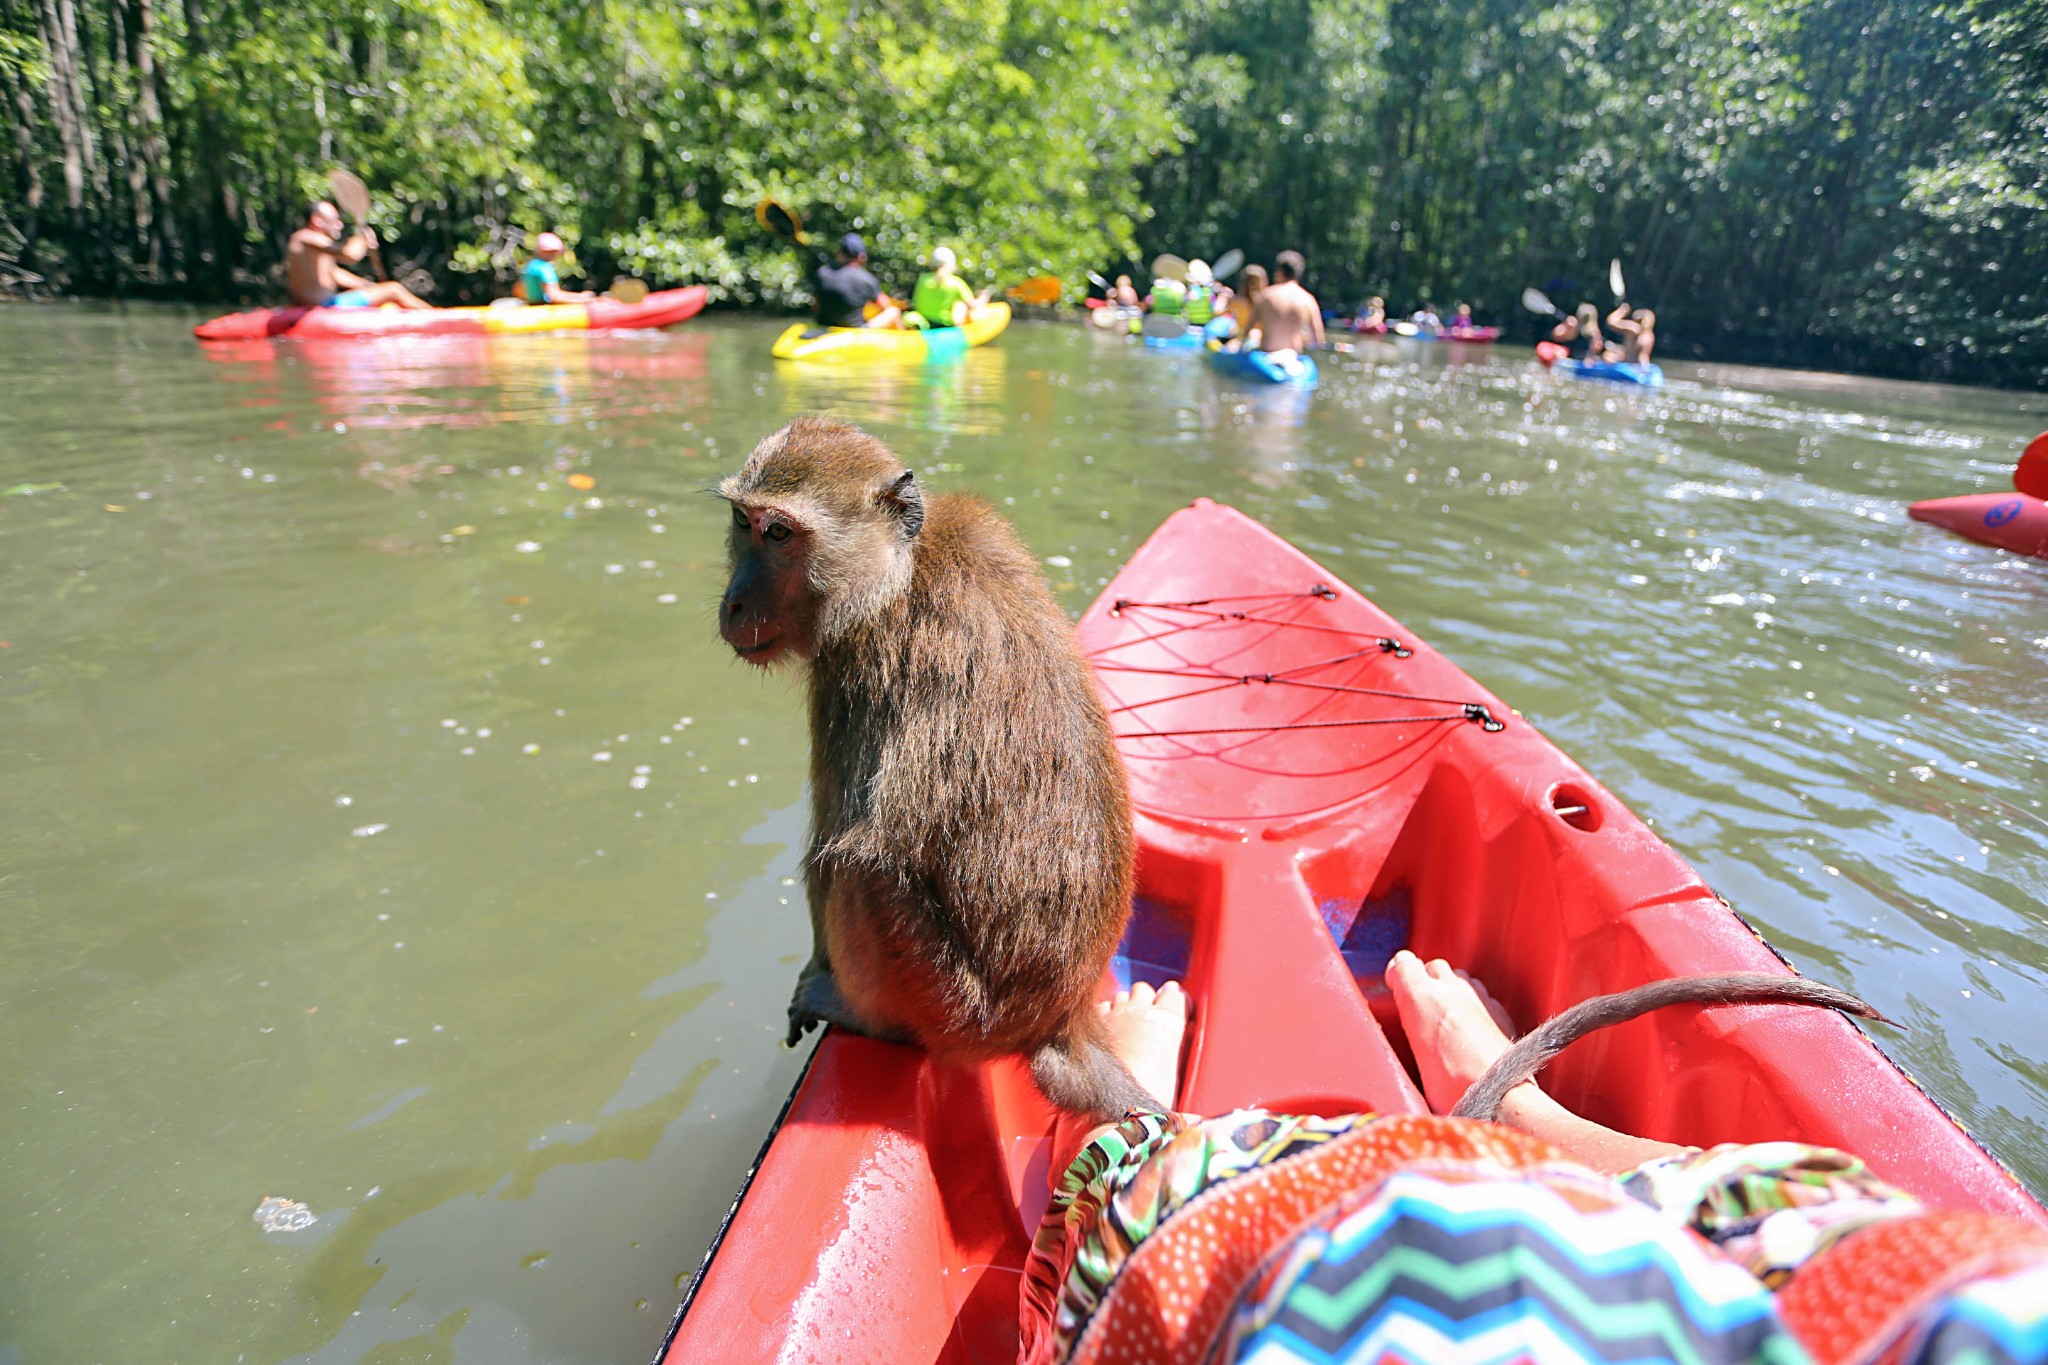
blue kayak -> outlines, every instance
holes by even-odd
[[[1565,360],[1557,363],[1556,369],[1579,378],[1604,380],[1654,388],[1665,386],[1664,372],[1655,363],[1647,364]]]
[[[1316,364],[1311,357],[1297,354],[1284,361],[1266,351],[1230,350],[1217,347],[1209,351],[1211,363],[1221,372],[1247,380],[1306,388],[1316,387],[1319,378]]]
[[[1143,343],[1149,348],[1165,350],[1196,350],[1206,343],[1204,335],[1200,330],[1191,328],[1180,334],[1169,337],[1149,335],[1143,336]]]

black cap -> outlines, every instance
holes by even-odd
[[[850,257],[860,257],[866,254],[865,244],[861,236],[857,233],[849,232],[843,236],[839,244],[841,252]]]

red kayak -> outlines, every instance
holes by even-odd
[[[1907,510],[1912,518],[1942,526],[1967,538],[2020,554],[2048,559],[2048,479],[2048,433],[2041,434],[2026,448],[2014,472],[2014,492],[1965,495],[1915,502]]]
[[[628,305],[604,298],[585,303],[503,307],[473,307],[407,311],[395,308],[285,308],[256,310],[217,317],[195,327],[195,336],[205,341],[239,341],[281,337],[333,339],[342,338],[435,335],[512,335],[542,332],[660,328],[684,321],[701,311],[707,299],[706,286],[698,285],[647,294],[641,302]]]
[[[1135,555],[1078,625],[1111,709],[1136,804],[1140,885],[1117,976],[1186,982],[1195,1002],[1179,1107],[1210,1115],[1253,1104],[1297,1112],[1427,1112],[1403,1060],[1406,1045],[1379,976],[1402,945],[1474,970],[1525,1027],[1591,995],[1691,971],[1787,971],[1775,953],[1654,833],[1502,701],[1300,552],[1236,511],[1204,500],[1174,515]],[[1014,1362],[1020,1269],[1046,1200],[1052,1115],[1018,1062],[945,1071],[916,1051],[831,1031],[822,1041],[674,1322],[662,1362]],[[1545,1087],[1579,1113],[1634,1133],[1692,1143],[1789,1138],[1844,1147],[1929,1203],[2048,1220],[2048,1211],[1847,1020],[1822,1010],[1670,1009],[1586,1039],[1545,1072]]]

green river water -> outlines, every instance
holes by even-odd
[[[805,735],[797,688],[734,663],[713,629],[726,515],[702,490],[790,415],[825,410],[871,426],[935,487],[977,490],[1011,514],[1076,613],[1163,516],[1200,494],[1235,503],[1299,544],[1500,693],[1646,818],[1803,970],[1853,989],[1910,1028],[1884,1044],[2039,1192],[2048,1178],[2048,569],[1905,520],[1909,499],[2004,486],[2019,445],[2045,423],[2041,397],[1676,364],[1655,394],[1544,376],[1523,352],[1382,346],[1328,359],[1314,397],[1232,387],[1198,364],[1073,327],[1025,323],[951,368],[810,371],[771,362],[772,320],[703,318],[666,335],[199,347],[186,312],[0,307],[12,398],[0,439],[0,1334],[0,1362],[644,1362],[800,1064],[780,1046],[784,1001],[809,937],[795,876],[804,824]],[[305,1203],[311,1226],[267,1233],[252,1217],[268,1196]]]

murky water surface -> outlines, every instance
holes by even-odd
[[[1905,520],[1907,499],[1997,487],[2048,405],[2034,397],[1681,365],[1654,395],[1543,376],[1525,355],[1386,346],[1330,359],[1314,398],[1231,388],[1201,366],[1076,328],[1026,324],[950,369],[802,371],[769,360],[770,321],[702,319],[667,335],[197,347],[186,314],[0,309],[11,401],[0,437],[0,1296],[0,1365],[82,1361],[644,1361],[797,1069],[779,1043],[784,1000],[809,934],[796,885],[806,749],[797,691],[733,663],[712,629],[725,515],[702,489],[790,414],[826,409],[872,426],[936,486],[978,490],[1011,513],[1076,612],[1162,517],[1198,494],[1234,502],[1308,549],[1512,702],[1647,818],[1804,970],[1851,987],[1911,1027],[1895,1054],[2036,1187],[2048,1184],[2048,570]]]

